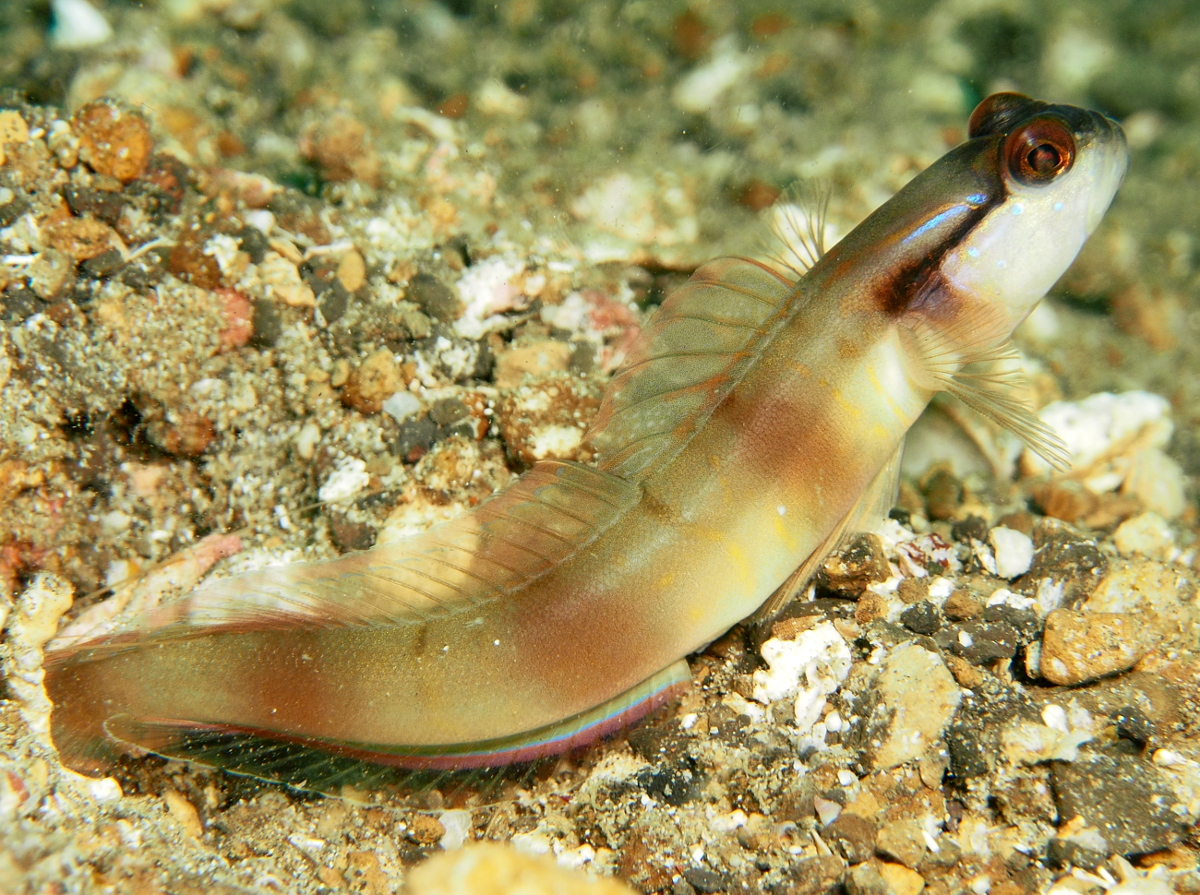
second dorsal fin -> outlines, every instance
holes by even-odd
[[[634,484],[577,463],[548,460],[538,463],[516,483],[463,515],[410,538],[324,562],[298,563],[231,576],[201,587],[185,598],[135,619],[101,644],[82,640],[65,644],[48,661],[55,665],[81,651],[120,650],[139,644],[139,634],[164,639],[193,637],[220,628],[227,630],[293,629],[414,624],[474,608],[512,592],[588,546],[636,503],[641,490]]]
[[[628,479],[639,479],[652,467],[672,457],[698,429],[758,355],[764,339],[785,316],[796,284],[760,263],[742,258],[721,258],[701,266],[689,281],[667,299],[639,336],[612,381],[586,440],[598,451],[600,468]]]

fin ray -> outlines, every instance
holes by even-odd
[[[147,635],[163,638],[196,636],[218,627],[227,630],[259,630],[276,628],[368,626],[414,624],[474,608],[521,587],[587,547],[635,504],[641,494],[637,485],[601,471],[566,461],[542,461],[510,488],[486,500],[475,509],[419,535],[325,562],[294,564],[235,575],[201,587],[184,599],[136,619],[100,643],[84,641],[66,645],[48,657],[51,664],[66,661],[81,650],[121,649]]]
[[[993,311],[990,316],[978,315],[959,326],[941,329],[920,318],[906,322],[903,332],[922,362],[922,371],[933,387],[947,392],[994,423],[1010,431],[1055,469],[1065,471],[1070,468],[1070,452],[1060,438],[1033,413],[1027,398],[1027,386],[1019,352],[1012,340],[1003,334],[1009,324],[1000,311]]]
[[[599,453],[599,468],[635,480],[677,453],[708,418],[757,357],[763,343],[786,318],[796,293],[795,283],[769,267],[749,259],[725,258],[701,266],[687,283],[669,297],[643,331],[612,380],[593,425],[584,438]]]

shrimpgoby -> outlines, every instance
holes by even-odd
[[[807,269],[785,272],[745,259],[720,259],[705,265],[658,310],[610,384],[588,439],[598,452],[598,466],[542,461],[514,485],[464,516],[408,541],[329,561],[270,569],[220,580],[104,639],[69,646],[48,657],[46,685],[54,704],[53,737],[70,765],[98,771],[128,746],[320,789],[359,760],[416,769],[485,767],[540,757],[585,743],[649,710],[689,677],[685,657],[755,612],[769,613],[793,596],[846,531],[890,504],[905,434],[937,391],[947,390],[1014,431],[1053,462],[1063,462],[1061,448],[1023,404],[1013,366],[1012,332],[1064,271],[1107,209],[1128,165],[1120,126],[1097,112],[1009,93],[990,96],[971,115],[968,139],[922,173]]]

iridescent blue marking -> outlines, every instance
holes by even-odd
[[[930,232],[942,226],[953,219],[968,213],[971,209],[964,205],[956,205],[937,214],[932,217],[905,237],[901,243],[907,243],[921,238]]]

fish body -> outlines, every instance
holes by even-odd
[[[502,764],[568,749],[644,713],[687,679],[685,658],[741,620],[792,595],[846,530],[890,500],[904,435],[936,392],[947,388],[1054,456],[1054,443],[1011,393],[1012,376],[993,370],[1010,359],[1007,338],[1067,266],[1106,209],[1124,173],[1127,152],[1119,128],[1100,114],[1002,93],[985,101],[971,119],[971,138],[924,172],[801,275],[786,275],[746,259],[720,259],[705,266],[664,304],[611,382],[589,438],[599,454],[598,468],[548,460],[470,514],[408,541],[325,562],[270,569],[222,580],[100,642],[72,644],[49,658],[47,678],[59,748],[80,768],[99,769],[124,744],[282,779],[247,742],[285,743],[333,755],[407,767],[452,768]]]

